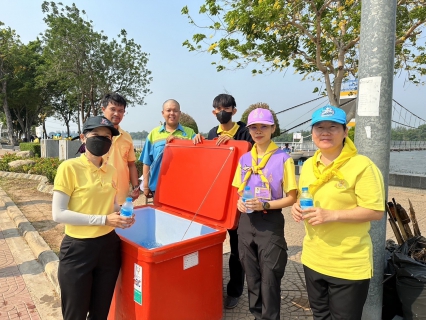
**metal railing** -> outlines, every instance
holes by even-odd
[[[409,151],[422,150],[426,150],[426,141],[396,141],[392,140],[390,146],[390,151]]]

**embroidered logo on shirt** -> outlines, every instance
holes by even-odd
[[[338,189],[346,189],[345,182],[344,180],[339,180],[338,182],[337,180],[335,187]]]
[[[246,165],[244,166],[240,169],[244,172],[246,172],[250,170],[251,168],[251,166],[248,166]]]

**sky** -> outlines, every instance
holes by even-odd
[[[237,113],[234,119],[239,120],[243,111],[253,103],[262,102],[269,104],[270,108],[277,112],[316,98],[318,94],[312,93],[313,89],[322,84],[308,80],[302,81],[302,77],[292,71],[252,76],[250,70],[254,67],[243,70],[217,72],[211,62],[219,59],[206,53],[189,52],[182,44],[186,39],[190,39],[194,33],[201,32],[198,28],[190,24],[186,16],[181,15],[181,9],[186,5],[194,18],[202,22],[204,18],[198,14],[198,8],[205,2],[201,0],[174,0],[164,1],[130,0],[123,1],[101,0],[65,0],[61,2],[70,6],[73,2],[81,10],[85,10],[88,19],[93,21],[95,31],[103,30],[110,39],[116,38],[121,29],[125,29],[129,38],[134,38],[136,42],[142,46],[142,50],[150,54],[147,68],[152,71],[153,80],[149,87],[153,93],[145,98],[146,105],[129,107],[121,125],[128,132],[149,131],[163,120],[161,112],[163,102],[168,99],[175,99],[180,103],[182,111],[191,115],[196,120],[200,132],[207,132],[219,123],[211,113],[213,98],[221,93],[228,93],[234,96],[237,104]],[[0,21],[17,32],[24,44],[33,40],[46,29],[41,8],[42,0],[0,0]],[[395,78],[393,98],[421,118],[426,119],[425,88],[405,83],[404,75]],[[309,119],[313,110],[326,103],[327,99],[320,100],[278,115],[281,129],[286,129]],[[47,132],[67,130],[59,121],[49,117],[46,122]],[[307,130],[308,124],[291,131]],[[77,125],[72,123],[71,130],[77,130]]]

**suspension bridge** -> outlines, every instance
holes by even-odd
[[[407,151],[426,150],[426,120],[415,114],[393,98],[392,107],[392,131],[390,151]],[[285,129],[280,133],[285,133],[298,128],[309,130],[310,124],[310,117],[313,111],[329,102],[327,97],[319,97],[289,108],[276,112],[277,118],[281,114],[304,106],[311,107],[309,110],[301,112],[296,119],[284,125]],[[340,107],[347,112],[356,105],[356,98],[343,100]],[[289,142],[299,150],[313,150],[314,147],[312,142],[297,143],[293,142]],[[299,122],[302,118],[309,118],[307,121]],[[279,126],[283,127],[282,122]],[[302,138],[311,138],[309,136]]]

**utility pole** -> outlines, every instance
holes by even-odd
[[[394,67],[396,17],[397,0],[362,0],[361,23],[360,53],[359,74],[359,87],[357,103],[356,122],[355,143],[360,154],[368,156],[380,169],[384,179],[386,195],[387,199],[389,167],[391,122]],[[381,319],[383,286],[382,286],[384,267],[384,254],[386,231],[386,217],[384,213],[382,220],[372,222],[370,233],[373,244],[374,266],[374,275],[370,283],[369,291],[363,314],[362,320],[374,320]]]

